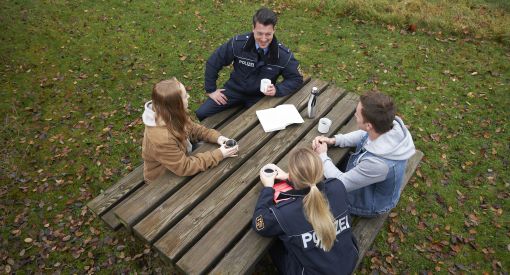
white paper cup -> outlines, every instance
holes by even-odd
[[[318,126],[318,130],[319,132],[324,134],[329,132],[330,127],[332,123],[332,121],[330,119],[326,118],[321,118],[319,121]]]
[[[262,79],[261,78],[260,87],[260,91],[265,94],[269,85],[271,84],[271,80],[266,78]]]

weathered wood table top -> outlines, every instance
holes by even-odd
[[[328,136],[341,132],[346,133],[356,129],[354,114],[358,96],[319,80],[308,79],[303,88],[291,96],[276,98],[266,97],[250,108],[245,110],[238,108],[227,111],[205,120],[203,124],[209,127],[217,128],[223,135],[237,140],[240,148],[238,157],[225,159],[218,166],[191,177],[178,177],[169,172],[150,184],[143,183],[142,167],[138,167],[118,183],[88,204],[91,209],[113,228],[123,225],[142,241],[150,244],[160,253],[163,258],[173,263],[184,272],[192,274],[210,273],[225,274],[236,274],[249,272],[271,244],[271,239],[258,236],[250,227],[251,218],[261,187],[258,170],[267,163],[275,163],[286,171],[289,151],[298,146],[310,146],[314,137],[320,134],[317,129],[319,118],[328,117],[333,121]],[[284,130],[265,134],[254,111],[277,106],[281,104],[294,104],[304,118],[304,123],[290,125]],[[312,119],[308,118],[306,108],[309,95],[314,85],[321,91],[318,99],[316,116]],[[338,161],[347,153],[348,149],[334,148],[328,151],[333,160]],[[194,153],[215,149],[217,145],[203,144]]]

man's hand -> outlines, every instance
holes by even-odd
[[[223,105],[227,104],[227,102],[228,98],[222,93],[226,90],[224,89],[217,89],[216,91],[206,94],[214,101],[219,105]]]
[[[317,142],[316,144],[312,145],[314,151],[318,154],[327,153],[328,147],[326,143],[327,142]]]
[[[328,144],[333,145],[335,144],[335,138],[330,138],[322,136],[317,136],[312,142],[312,149],[318,154],[327,153]]]
[[[316,136],[312,142],[312,147],[314,150],[316,146],[317,147],[319,143],[325,143],[329,145],[334,145],[336,141],[334,137],[333,138],[329,138],[324,136]]]
[[[264,94],[267,96],[272,96],[274,97],[276,93],[276,87],[272,84],[271,84],[267,86],[266,91]]]

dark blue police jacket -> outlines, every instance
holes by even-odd
[[[217,88],[216,83],[219,71],[225,66],[232,64],[234,68],[231,73],[230,78],[224,85],[224,89],[249,96],[263,96],[260,91],[260,83],[261,79],[266,78],[271,79],[272,84],[276,83],[278,76],[282,75],[284,80],[280,83],[276,84],[276,96],[284,96],[292,93],[298,90],[301,86],[303,82],[303,78],[298,70],[299,63],[294,57],[290,50],[286,48],[274,37],[268,48],[268,53],[261,59],[257,53],[253,33],[247,33],[245,34],[237,35],[221,46],[210,56],[206,64],[205,77],[205,91],[209,93],[214,92]]]
[[[331,250],[327,252],[320,248],[320,244],[311,224],[305,218],[303,207],[303,199],[310,189],[293,190],[282,194],[290,199],[274,204],[273,198],[274,188],[265,187],[260,194],[252,220],[252,228],[263,237],[278,236],[288,253],[282,260],[285,270],[279,270],[285,274],[351,274],[358,259],[358,251],[357,244],[351,229],[351,221],[348,211],[347,193],[342,182],[337,179],[328,179],[317,185],[317,186],[327,197],[333,215],[336,232],[336,241]]]

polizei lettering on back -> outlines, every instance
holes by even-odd
[[[245,65],[245,66],[254,67],[255,65],[255,63],[242,60],[239,60],[239,63]]]
[[[308,232],[301,235],[303,243],[303,247],[306,248],[308,247],[308,243],[312,240],[315,245],[315,246],[320,247],[320,240],[318,240],[317,236],[314,230],[313,232]],[[350,228],[350,226],[348,220],[348,216],[344,216],[334,221],[336,231],[336,235],[338,235],[343,231],[349,228]]]

